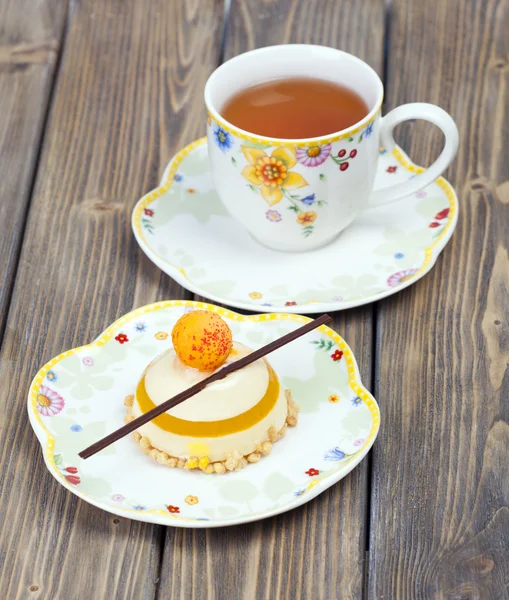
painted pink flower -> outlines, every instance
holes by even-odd
[[[356,439],[353,443],[354,446],[358,447],[364,444],[365,440],[364,438],[358,438],[360,439]]]
[[[313,145],[306,148],[298,147],[296,150],[296,157],[298,162],[309,167],[315,167],[321,165],[329,156],[332,148],[331,144],[326,144],[324,145]]]
[[[268,210],[266,213],[266,218],[270,221],[274,222],[278,222],[282,220],[281,214],[276,210]]]
[[[85,356],[84,358],[83,356],[82,362],[84,365],[90,367],[94,365],[94,361],[92,357],[90,356]]]
[[[396,272],[388,278],[387,283],[389,287],[394,287],[411,279],[418,271],[417,267]]]
[[[54,416],[61,412],[65,404],[64,398],[54,391],[44,385],[41,385],[37,398],[37,408],[40,414],[44,416]]]

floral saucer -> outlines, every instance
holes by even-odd
[[[171,345],[171,330],[177,319],[185,312],[201,308],[218,312],[228,323],[236,340],[255,348],[285,334],[308,321],[307,317],[290,314],[243,316],[215,306],[191,301],[167,301],[146,306],[129,313],[113,324],[91,344],[65,352],[47,363],[34,378],[29,392],[28,409],[31,424],[41,444],[46,465],[58,482],[85,501],[117,515],[143,521],[181,527],[217,527],[253,521],[290,510],[312,499],[348,474],[367,454],[377,435],[380,419],[377,401],[362,387],[356,362],[350,349],[337,333],[323,326],[270,355],[270,360],[301,409],[298,425],[276,444],[271,454],[241,471],[218,475],[170,468],[159,464],[141,452],[133,440],[126,437],[87,460],[78,458],[78,452],[123,424],[125,396],[131,394],[146,364]]]
[[[366,211],[333,242],[322,248],[304,253],[288,253],[271,250],[260,245],[226,212],[214,189],[207,154],[206,137],[186,147],[174,157],[166,169],[160,187],[143,197],[135,206],[132,219],[134,234],[143,251],[157,266],[187,289],[220,303],[252,311],[310,313],[340,310],[376,301],[391,295],[414,283],[429,271],[453,233],[458,216],[457,198],[453,187],[441,177],[421,192],[390,205]],[[413,177],[423,169],[412,164],[400,149],[396,148],[392,154],[381,150],[375,187],[382,187]],[[270,211],[272,217],[277,206]]]
[[[304,253],[282,253],[261,246],[227,213],[214,190],[207,153],[206,137],[187,146],[172,159],[163,176],[160,187],[143,197],[134,208],[132,219],[134,234],[143,251],[156,265],[187,289],[220,303],[252,311],[310,313],[340,310],[379,300],[409,286],[427,273],[450,238],[457,222],[458,207],[455,191],[445,179],[440,178],[421,192],[388,206],[367,210],[332,243],[322,248]],[[383,187],[412,177],[423,169],[412,164],[400,148],[390,154],[381,149],[375,187]],[[277,227],[277,204],[267,214]],[[314,202],[311,195],[306,201]]]

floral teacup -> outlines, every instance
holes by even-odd
[[[308,45],[280,45],[247,52],[227,61],[210,76],[205,88],[205,100],[208,112],[208,147],[215,187],[225,207],[260,243],[278,250],[297,251],[313,249],[331,241],[366,208],[395,201],[419,191],[434,181],[451,163],[458,148],[458,130],[452,118],[440,108],[429,104],[417,103],[400,106],[381,119],[383,84],[374,70],[361,60],[347,53],[327,47]],[[307,76],[332,81],[355,90],[367,104],[369,112],[362,120],[345,130],[321,137],[305,139],[280,139],[261,136],[239,129],[221,118],[221,109],[231,96],[241,90],[268,80]],[[408,119],[424,119],[438,126],[444,133],[445,145],[439,157],[426,171],[403,183],[373,191],[380,146],[391,152],[395,146],[392,131],[396,125]]]

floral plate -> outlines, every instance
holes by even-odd
[[[143,197],[133,209],[132,224],[136,239],[147,256],[160,268],[188,290],[223,304],[257,312],[279,311],[309,313],[341,310],[379,300],[409,286],[427,273],[450,238],[457,222],[458,209],[455,191],[445,179],[440,178],[421,192],[390,205],[367,210],[332,243],[322,248],[304,253],[285,253],[268,249],[255,242],[226,211],[214,190],[207,154],[206,137],[186,147],[173,158],[163,175],[161,186]],[[382,187],[411,178],[424,169],[412,164],[400,148],[390,154],[381,149],[375,187]],[[286,210],[275,205],[267,211],[267,217],[276,226]],[[314,201],[314,194],[302,199],[308,212]],[[242,158],[232,153],[233,165],[238,166]],[[264,201],[254,195],[253,201]]]
[[[284,385],[291,390],[301,409],[299,424],[275,445],[271,454],[241,471],[218,475],[170,468],[159,464],[142,453],[130,436],[121,440],[86,461],[78,458],[78,452],[123,424],[125,396],[132,393],[146,364],[171,345],[171,328],[184,312],[202,308],[218,312],[228,321],[235,339],[253,347],[258,347],[296,328],[310,319],[294,314],[269,314],[242,316],[212,305],[189,301],[165,301],[146,306],[129,313],[113,324],[91,344],[65,352],[47,363],[34,378],[29,392],[28,409],[31,424],[41,444],[46,465],[59,483],[84,500],[111,513],[143,521],[181,527],[218,527],[257,520],[289,510],[307,502],[341,479],[359,463],[373,444],[379,428],[379,410],[375,399],[362,387],[355,358],[346,343],[332,330],[324,326],[273,353],[270,358]]]

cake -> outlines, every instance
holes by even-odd
[[[293,426],[297,423],[298,408],[293,401],[291,391],[283,389],[278,376],[266,358],[262,358],[208,385],[200,392],[139,428],[133,435],[140,448],[161,464],[173,467],[202,470],[207,473],[224,473],[228,471],[239,470],[269,454],[274,443],[284,436],[288,425]],[[233,340],[229,327],[218,314],[207,311],[195,311],[185,314],[177,322],[172,333],[173,346],[154,359],[145,369],[136,387],[135,394],[126,398],[127,413],[126,421],[130,421],[207,377],[213,372],[251,352],[250,348]]]

